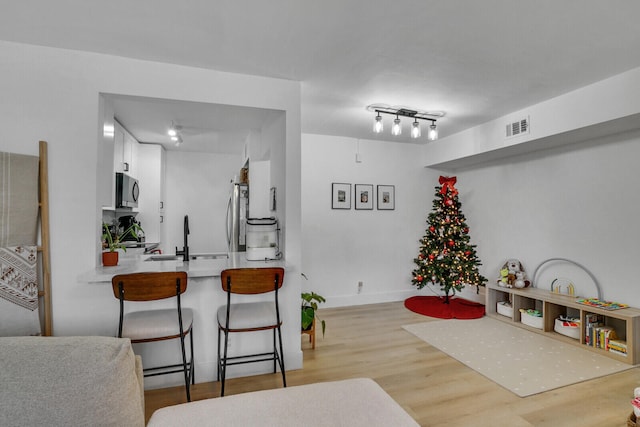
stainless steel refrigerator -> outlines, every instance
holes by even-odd
[[[246,251],[246,236],[247,220],[249,212],[249,188],[247,184],[236,183],[232,183],[232,187],[228,202],[226,217],[227,238],[228,248],[229,252],[241,252]]]

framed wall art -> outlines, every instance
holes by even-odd
[[[373,210],[373,185],[365,184],[355,184],[355,193],[354,197],[355,203],[355,209],[364,210]]]
[[[391,185],[377,185],[377,210],[395,210],[395,186]]]
[[[343,183],[332,183],[332,209],[351,209],[351,184]]]

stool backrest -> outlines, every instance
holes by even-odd
[[[117,275],[112,278],[112,287],[114,295],[117,299],[129,301],[151,301],[175,297],[185,292],[187,288],[187,276],[186,272],[179,271],[175,272],[147,272]]]
[[[274,268],[248,268],[228,269],[221,272],[221,279],[222,289],[226,292],[238,294],[257,294],[271,292],[281,288],[283,283],[284,272],[283,268],[276,267]]]

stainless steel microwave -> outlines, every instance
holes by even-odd
[[[116,208],[126,207],[133,208],[138,208],[139,190],[139,181],[124,173],[116,172],[116,198],[115,202]]]

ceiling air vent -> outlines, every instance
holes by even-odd
[[[508,138],[520,135],[529,133],[529,117],[525,117],[517,121],[515,121],[506,125],[506,137]]]

